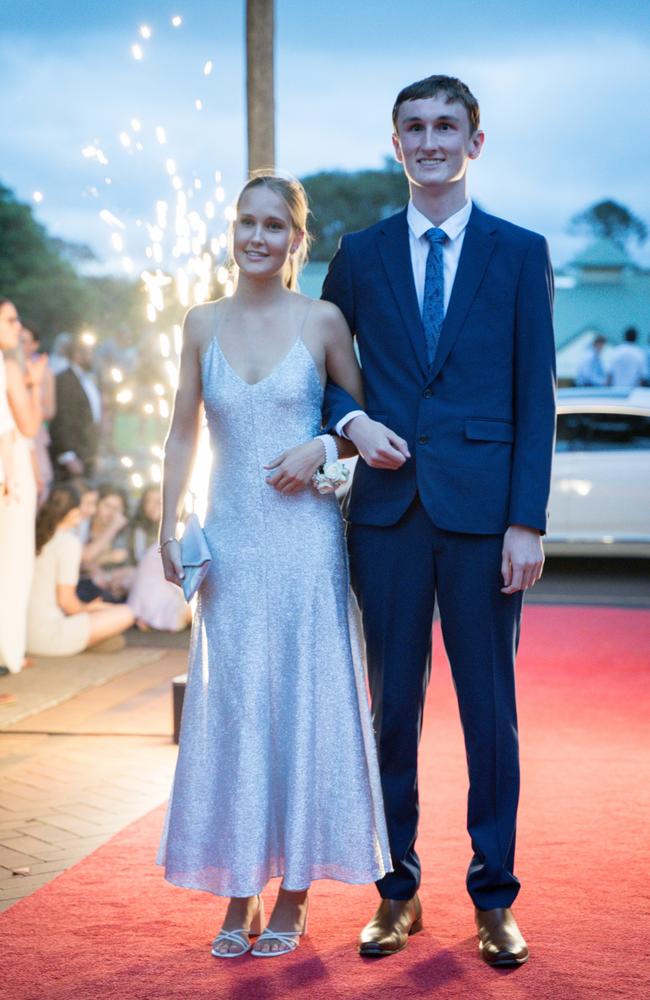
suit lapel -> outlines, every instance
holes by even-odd
[[[430,382],[437,376],[450,352],[457,337],[483,277],[494,248],[496,227],[491,223],[490,217],[477,208],[473,207],[465,234],[457,271],[447,312],[442,328],[434,363],[429,379]]]
[[[411,260],[408,227],[405,210],[384,221],[378,236],[378,248],[403,321],[422,371],[425,376],[428,368],[425,336],[416,293]]]

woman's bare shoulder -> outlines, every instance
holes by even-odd
[[[342,337],[350,337],[350,331],[344,316],[339,307],[333,303],[326,300],[319,299],[312,301],[311,310],[312,316],[316,324],[326,339],[338,339]]]
[[[183,326],[184,336],[184,345],[202,351],[214,334],[216,324],[218,323],[224,299],[194,305],[186,313]]]

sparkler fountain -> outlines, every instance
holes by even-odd
[[[158,166],[165,187],[172,186],[170,195],[157,197],[149,209],[149,218],[138,218],[133,228],[108,206],[98,212],[110,232],[109,242],[113,253],[120,256],[121,269],[128,275],[136,274],[138,258],[148,263],[139,273],[145,295],[144,311],[151,335],[146,342],[155,342],[165,379],[144,387],[117,366],[111,366],[109,376],[115,401],[122,410],[139,411],[138,441],[119,459],[123,468],[128,470],[132,487],[139,491],[147,480],[161,481],[162,441],[170,414],[171,397],[177,386],[181,341],[180,313],[193,304],[233,293],[233,282],[225,263],[227,243],[227,226],[234,216],[234,209],[227,204],[220,171],[215,170],[207,181],[195,175],[189,185],[185,183],[169,150],[168,128],[132,117],[128,126],[119,132],[114,152],[95,140],[82,148],[81,155],[103,172],[113,162],[119,172],[122,162],[154,147],[159,158]],[[210,456],[207,432],[204,427],[189,491],[196,496],[199,513],[205,505]],[[150,25],[140,25],[139,40],[130,47],[134,60],[143,62],[155,31]],[[98,199],[114,189],[114,176],[104,176],[104,184],[88,186],[85,193]],[[213,60],[203,63],[202,76],[204,81],[212,75]],[[194,113],[203,111],[204,99],[200,95],[194,99]],[[171,20],[171,30],[182,28],[182,17],[176,14]]]

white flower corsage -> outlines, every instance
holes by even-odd
[[[335,492],[337,488],[347,481],[350,475],[350,468],[341,461],[336,461],[325,464],[318,469],[312,478],[312,483],[319,494],[327,494]]]

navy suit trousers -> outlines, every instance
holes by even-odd
[[[417,497],[395,526],[349,525],[348,534],[352,583],[362,612],[374,722],[382,773],[382,783],[394,870],[377,884],[383,898],[409,899],[420,885],[420,865],[416,849],[418,818],[418,747],[426,689],[431,667],[431,633],[436,599],[439,607],[444,644],[451,666],[465,740],[469,773],[468,828],[473,852],[467,875],[467,888],[475,904],[482,909],[511,906],[520,886],[513,872],[519,779],[517,718],[515,700],[514,661],[519,635],[522,594],[503,595],[500,569],[503,536],[457,533],[436,528]]]

